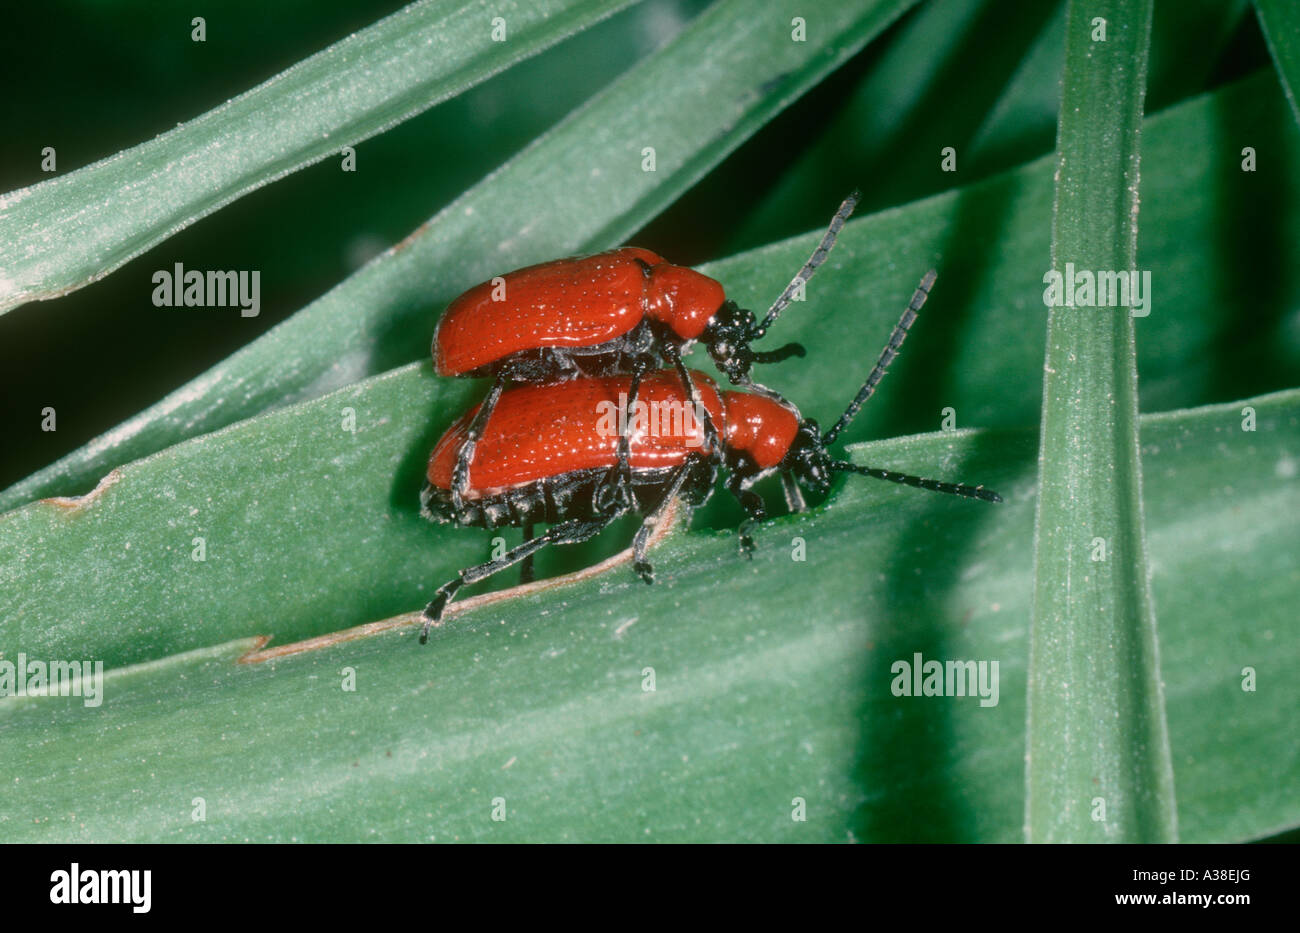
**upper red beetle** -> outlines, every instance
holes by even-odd
[[[759,323],[754,314],[727,299],[722,284],[696,271],[669,263],[652,251],[629,247],[585,257],[557,260],[520,269],[474,287],[451,302],[439,321],[431,347],[437,373],[446,376],[495,377],[494,383],[468,430],[454,470],[451,494],[457,503],[464,498],[473,451],[504,388],[511,383],[549,383],[577,377],[630,373],[629,408],[635,405],[642,375],[665,364],[675,368],[692,403],[700,400],[681,356],[690,343],[701,341],[723,373],[735,384],[754,386],[749,374],[753,364],[775,362],[805,352],[798,343],[765,352],[751,350],[824,260],[860,197],[856,190],[842,203],[817,249]],[[620,470],[627,473],[627,439],[623,437],[619,451]],[[705,432],[716,438],[716,431],[706,410]]]

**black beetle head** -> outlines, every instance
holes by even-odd
[[[820,431],[817,422],[811,418],[801,421],[795,437],[780,467],[790,472],[799,483],[812,491],[823,495],[829,492],[834,471],[831,465],[833,461],[821,439]]]
[[[750,370],[754,361],[754,355],[749,346],[757,323],[752,311],[740,308],[732,301],[726,301],[711,318],[700,338],[717,366],[733,384],[748,384]]]
[[[800,344],[791,343],[772,351],[756,352],[751,349],[751,343],[764,335],[753,312],[739,307],[732,301],[726,301],[713,316],[700,337],[718,368],[724,373],[733,385],[753,385],[750,372],[754,363],[778,362],[791,356],[803,356],[806,352]]]

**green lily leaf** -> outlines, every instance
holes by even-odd
[[[955,432],[894,439],[852,449],[857,462],[985,482],[1008,498],[997,506],[849,477],[824,506],[764,525],[753,563],[741,562],[732,531],[676,532],[652,552],[659,582],[644,587],[626,567],[454,615],[420,647],[413,625],[256,665],[235,663],[268,633],[279,646],[294,635],[268,627],[287,607],[314,596],[308,581],[330,569],[311,537],[274,541],[245,556],[214,540],[262,602],[219,627],[199,621],[216,608],[193,599],[182,578],[223,569],[175,554],[176,597],[167,617],[184,635],[161,634],[144,618],[97,614],[83,587],[71,641],[46,638],[34,619],[18,637],[6,630],[4,662],[31,659],[151,656],[157,660],[110,669],[96,698],[10,697],[0,700],[0,729],[13,778],[0,801],[0,824],[8,841],[715,840],[858,841],[1017,841],[1022,834],[1025,698],[1035,487],[1035,438],[1028,432]],[[1300,391],[1145,418],[1143,440],[1154,595],[1169,632],[1162,645],[1183,839],[1190,841],[1244,841],[1300,824],[1296,763],[1299,644],[1291,636],[1300,534],[1296,473]],[[998,703],[983,706],[979,696],[898,696],[895,664],[920,660],[998,662]],[[392,536],[354,540],[355,559],[379,549],[399,569],[433,549]],[[153,587],[124,564],[91,592]],[[285,548],[305,557],[288,579],[258,567]],[[84,522],[130,488],[129,472],[83,515],[63,520]],[[1269,774],[1240,766],[1243,757],[1279,763]],[[48,563],[50,579],[74,571],[74,561]],[[1245,406],[1252,409],[1254,432],[1242,431]]]

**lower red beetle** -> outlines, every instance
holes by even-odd
[[[499,558],[465,570],[439,589],[424,611],[423,639],[462,586],[480,581],[528,558],[547,545],[576,543],[590,539],[629,511],[648,516],[634,537],[634,571],[649,584],[653,579],[646,551],[651,531],[671,501],[680,496],[688,506],[700,505],[711,496],[721,466],[727,469],[726,487],[747,512],[739,532],[742,552],[752,551],[751,526],[767,517],[763,500],[751,487],[766,476],[780,474],[788,506],[796,512],[804,507],[800,486],[825,495],[836,472],[855,473],[944,493],[996,502],[1002,498],[990,490],[856,465],[831,455],[828,449],[874,391],[901,346],[936,277],[933,271],[926,274],[862,388],[832,428],[824,433],[790,403],[771,394],[730,391],[719,394],[708,375],[691,373],[699,398],[694,403],[675,371],[654,372],[641,379],[640,409],[629,432],[621,429],[616,417],[625,407],[633,376],[584,377],[557,384],[519,386],[502,393],[478,443],[471,465],[467,493],[458,503],[452,494],[456,461],[479,409],[471,410],[446,432],[430,456],[421,513],[432,520],[491,529],[507,525],[524,526],[526,541]],[[722,444],[713,444],[702,423],[705,410],[719,429]],[[620,470],[620,443],[626,438],[628,472]],[[543,535],[532,537],[532,525],[541,521],[552,525]]]

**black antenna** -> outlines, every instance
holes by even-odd
[[[875,366],[857,395],[837,422],[821,439],[822,446],[826,447],[833,443],[839,434],[851,421],[874,391],[903,344],[909,330],[925,302],[938,274],[932,268],[923,277],[909,304],[893,331]],[[860,466],[844,461],[833,461],[828,464],[829,469],[838,472],[850,472],[918,488],[992,502],[1003,502],[1000,495],[983,487],[942,481],[870,467]]]
[[[874,468],[855,465],[844,461],[835,461],[829,464],[829,468],[838,472],[852,472],[923,489],[993,502],[1003,501],[1000,495],[981,486],[971,486],[964,484],[946,482]]]
[[[791,343],[772,351],[753,352],[753,362],[765,364],[779,362],[792,357],[803,357],[807,354],[805,348],[797,343]]]
[[[833,443],[843,429],[851,422],[863,405],[871,396],[897,354],[926,299],[937,277],[937,272],[933,268],[924,275],[909,304],[893,331],[875,366],[854,399],[834,426],[821,437],[822,446],[828,446]]]
[[[760,339],[790,303],[795,293],[810,279],[817,268],[824,262],[834,245],[841,230],[861,198],[861,192],[855,189],[842,203],[832,219],[828,230],[808,261],[772,305],[763,320],[752,334],[750,340]]]

